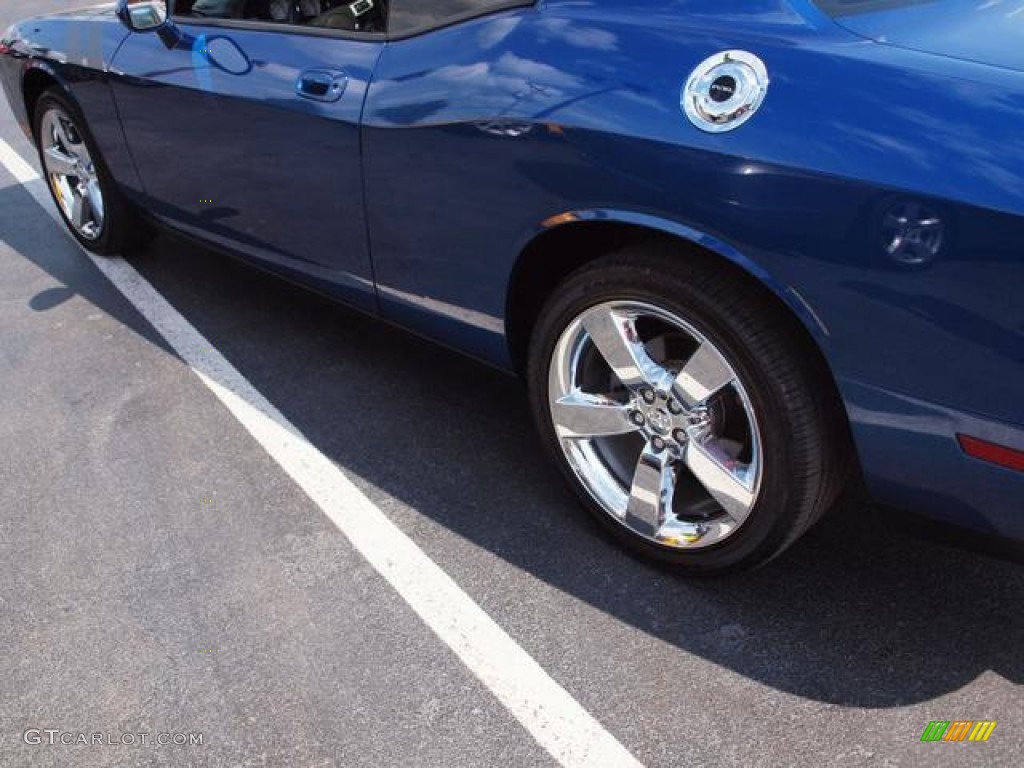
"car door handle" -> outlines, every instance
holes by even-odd
[[[327,102],[335,102],[339,100],[347,87],[348,77],[342,72],[327,70],[315,69],[302,72],[296,83],[296,92],[300,97]]]

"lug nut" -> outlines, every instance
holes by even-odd
[[[662,438],[656,436],[651,439],[651,446],[655,452],[660,452],[665,449],[665,444]]]
[[[645,420],[643,415],[640,411],[634,410],[629,414],[629,418],[631,422],[638,426],[643,426]]]
[[[682,413],[683,409],[681,405],[677,400],[673,399],[669,399],[668,404],[668,410],[674,415],[678,415]]]
[[[668,396],[667,394],[668,393],[663,390],[659,390],[657,393],[657,397],[663,400],[666,400]]]
[[[651,404],[655,401],[655,394],[653,390],[649,389],[645,389],[641,391],[641,397],[646,403]]]
[[[676,429],[673,433],[673,437],[676,442],[681,444],[686,442],[688,440],[688,436],[685,430],[681,429]]]

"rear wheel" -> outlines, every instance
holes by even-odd
[[[838,496],[844,484],[845,444],[835,403],[821,396],[828,386],[793,335],[791,321],[755,288],[705,258],[684,259],[675,253],[650,249],[626,251],[587,266],[566,279],[541,311],[531,343],[529,378],[535,417],[544,438],[569,481],[588,508],[614,537],[638,553],[692,571],[714,572],[761,564],[788,547]]]
[[[79,111],[57,88],[50,88],[38,99],[35,111],[35,133],[40,159],[50,191],[60,213],[72,235],[89,251],[106,255],[120,253],[141,246],[150,238],[150,232],[121,194],[105,165]]]

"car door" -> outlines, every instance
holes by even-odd
[[[564,57],[565,71],[552,65],[553,33],[532,0],[390,0],[388,21],[391,40],[377,67],[364,110],[363,133],[368,216],[380,310],[386,319],[500,365],[509,363],[504,321],[509,277],[525,235],[564,204],[543,185],[548,176],[572,185],[577,168],[565,165],[565,137],[549,128],[547,115],[552,108],[583,91],[584,83],[572,73],[573,60]]]
[[[180,1],[172,24],[156,33],[133,33],[125,41],[112,62],[113,88],[126,139],[143,185],[144,206],[172,226],[300,278],[367,310],[375,307],[364,215],[359,125],[366,88],[384,43],[382,34],[317,28],[299,22],[296,16],[283,23],[271,22],[259,0],[244,0],[245,18],[207,18],[189,15],[191,3]]]

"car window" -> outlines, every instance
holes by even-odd
[[[277,23],[286,25],[343,30],[353,32],[380,33],[385,31],[387,13],[385,0],[178,0],[175,6],[175,15],[180,18],[234,20]]]
[[[388,32],[390,37],[401,37],[443,26],[462,20],[508,8],[533,5],[535,0],[389,0],[388,23]]]

